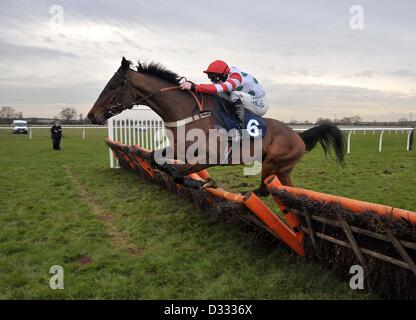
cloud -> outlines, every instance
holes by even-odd
[[[57,58],[61,57],[72,58],[79,58],[79,55],[72,52],[67,52],[57,49],[46,48],[46,47],[29,46],[18,44],[11,43],[0,39],[0,50],[2,53],[2,58],[11,60],[14,59],[37,58]],[[48,42],[53,43],[52,39],[46,38],[47,40],[44,41]]]
[[[400,70],[396,70],[390,73],[391,75],[403,77],[416,77],[416,69],[398,69]]]
[[[52,0],[20,1],[3,0],[0,10],[0,85],[0,104],[12,105],[27,113],[38,112],[40,116],[55,115],[56,103],[66,103],[86,112],[118,66],[122,55],[132,60],[156,60],[182,75],[196,82],[205,82],[206,78],[202,71],[211,60],[220,58],[255,75],[267,89],[272,115],[280,119],[290,120],[292,116],[311,120],[332,113],[359,113],[372,117],[393,112],[404,113],[414,108],[415,72],[414,66],[416,23],[414,16],[416,2],[407,0],[395,4],[385,0],[363,3],[366,21],[364,31],[354,31],[349,28],[349,1],[263,1],[259,6],[248,0],[241,0],[237,6],[232,2],[223,2],[220,11],[216,2],[201,3],[190,0],[179,1],[173,6],[169,0],[154,1],[136,0],[121,4],[108,0],[102,0],[98,3],[79,0],[61,2],[64,12],[64,25],[60,28],[49,25],[49,8],[57,2]]]
[[[414,110],[416,103],[416,93],[410,94],[406,94],[395,92],[376,90],[370,90],[365,88],[345,86],[321,85],[290,84],[284,83],[266,83],[270,105],[268,114],[273,117],[287,121],[292,119],[313,121],[320,117],[333,117],[335,114],[347,116],[359,115],[366,120],[373,120],[375,116],[380,120],[388,120],[393,114],[406,115]]]
[[[359,77],[372,78],[376,76],[376,72],[372,70],[366,70],[355,74],[354,77]]]

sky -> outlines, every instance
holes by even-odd
[[[0,10],[0,106],[10,106],[27,116],[54,117],[63,107],[73,107],[85,116],[110,78],[117,69],[123,56],[132,61],[158,61],[173,71],[197,83],[207,83],[207,78],[202,72],[212,60],[219,59],[254,75],[265,88],[269,103],[269,110],[266,116],[282,120],[314,121],[321,117],[335,119],[357,115],[366,121],[392,121],[416,115],[416,0],[331,1],[311,0],[277,1],[197,1],[193,0],[169,1],[165,0],[143,1],[86,1],[2,0]]]

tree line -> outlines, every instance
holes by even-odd
[[[350,116],[338,120],[334,120],[323,117],[318,118],[314,123],[307,120],[305,121],[298,121],[293,119],[287,124],[294,125],[319,125],[325,123],[332,123],[338,125],[369,125],[373,124],[384,125],[416,125],[416,121],[412,121],[412,119],[401,118],[397,121],[383,122],[363,122],[360,116]],[[75,108],[67,107],[61,110],[55,117],[49,119],[45,119],[33,117],[26,118],[30,124],[47,123],[52,123],[56,120],[58,120],[65,124],[89,124],[90,122],[88,118],[82,113],[78,113]],[[16,119],[24,119],[22,112],[16,111],[13,107],[3,106],[0,110],[0,124],[11,124]]]
[[[51,123],[58,120],[65,124],[87,124],[91,122],[89,120],[86,116],[85,118],[83,113],[78,113],[75,108],[68,107],[61,110],[57,115],[52,118],[45,119],[43,118],[30,117],[24,118],[23,112],[17,111],[13,107],[3,106],[0,110],[0,124],[12,124],[13,120],[18,119],[25,119],[30,121],[30,124],[45,123]]]

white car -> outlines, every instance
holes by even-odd
[[[28,125],[26,120],[14,120],[13,123],[13,128],[12,130],[13,134],[22,133],[27,134],[28,132]]]

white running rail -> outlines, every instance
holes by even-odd
[[[124,111],[108,120],[108,136],[111,140],[123,143],[124,144],[138,144],[143,147],[151,150],[161,148],[167,147],[169,142],[167,138],[164,124],[162,119],[148,107],[140,106]],[[119,168],[119,165],[110,148],[109,150],[110,164],[110,168]]]

